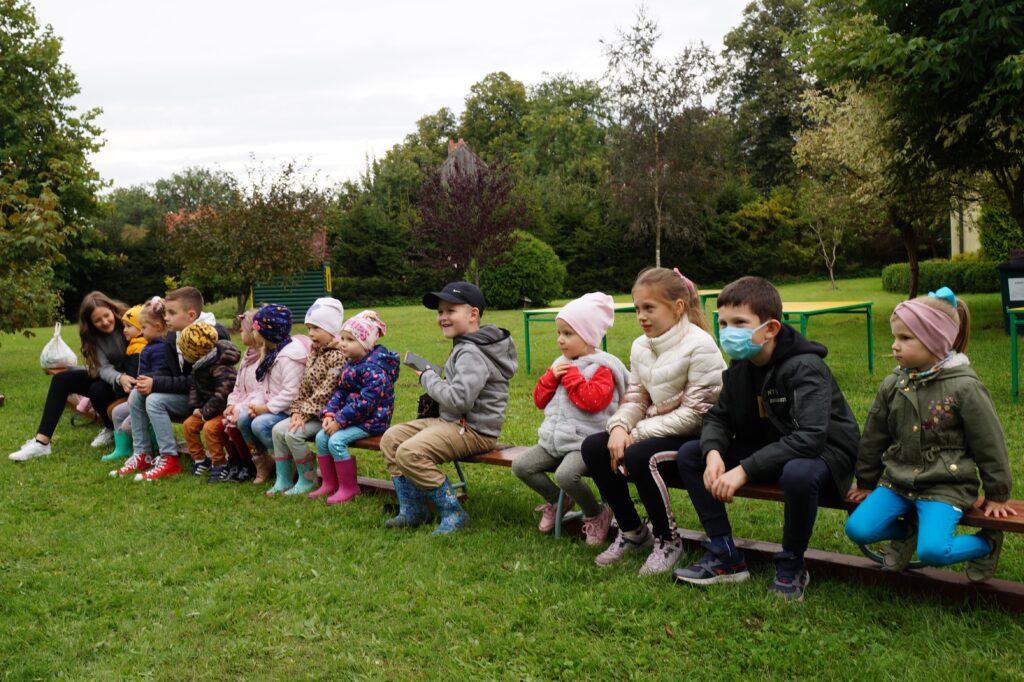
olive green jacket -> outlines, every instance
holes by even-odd
[[[899,369],[884,379],[866,421],[860,444],[856,473],[858,488],[871,489],[880,484],[905,497],[945,502],[965,510],[977,500],[981,483],[988,500],[1004,501],[1010,498],[1012,480],[1005,437],[988,392],[968,364],[966,356],[960,355],[935,374],[924,378],[912,378],[906,370]]]

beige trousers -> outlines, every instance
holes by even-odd
[[[497,438],[478,434],[468,427],[434,418],[416,420],[393,426],[386,431],[381,440],[381,450],[389,471],[394,476],[404,476],[422,490],[436,489],[442,485],[446,476],[437,465],[492,450],[497,442]]]

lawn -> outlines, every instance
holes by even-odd
[[[365,495],[340,508],[296,499],[267,499],[251,484],[213,486],[187,475],[147,484],[111,479],[89,443],[96,427],[72,428],[65,417],[54,438],[54,456],[21,464],[0,460],[0,677],[7,679],[516,679],[652,679],[761,677],[986,679],[1018,678],[1024,668],[1024,633],[1019,616],[854,584],[815,571],[804,604],[783,603],[767,595],[771,567],[758,563],[749,582],[700,590],[636,575],[642,556],[603,570],[592,563],[596,549],[536,533],[535,495],[503,468],[469,467],[471,527],[450,537],[434,538],[428,530],[385,531],[385,499]],[[829,363],[860,421],[891,364],[887,318],[897,300],[873,278],[843,281],[835,293],[823,282],[782,287],[784,300],[874,300],[875,375],[866,372],[862,316],[821,317],[810,321],[809,336],[830,346]],[[8,402],[0,411],[0,453],[13,451],[34,432],[47,385],[36,358],[50,331],[41,328],[36,338],[0,336],[0,387]],[[1009,441],[1015,475],[1021,480],[1021,407],[1011,404],[1008,349],[996,295],[967,296],[974,315],[970,360],[992,393]],[[514,378],[503,441],[531,445],[542,416],[530,399],[539,370],[556,355],[553,325],[533,326],[534,375]],[[440,364],[447,348],[428,310],[412,306],[379,309],[390,330],[383,342],[393,350],[412,349]],[[782,517],[778,504],[739,499],[731,509],[737,535],[779,541]],[[843,513],[822,509],[811,545],[824,550],[854,551],[842,533]],[[609,337],[609,350],[625,359],[638,329],[630,316],[619,315]],[[412,372],[400,375],[395,420],[412,419],[419,390]],[[998,576],[1024,581],[1024,542],[1010,536]],[[521,344],[522,315],[514,311],[492,311],[483,319],[510,329]],[[699,527],[684,493],[675,491],[675,509],[682,527]],[[361,474],[386,476],[378,454],[359,453]],[[76,325],[68,325],[63,336],[77,351]]]

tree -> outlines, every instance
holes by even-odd
[[[204,207],[218,207],[227,206],[235,202],[238,189],[234,177],[225,171],[196,167],[189,167],[166,178],[158,179],[153,186],[153,198],[167,212],[196,211]]]
[[[801,56],[806,52],[799,42],[808,27],[807,0],[758,0],[746,6],[741,24],[724,36],[724,66],[722,77],[723,93],[719,101],[734,118],[740,151],[750,174],[752,183],[765,195],[776,185],[794,185],[797,176],[792,156],[793,145],[804,125],[800,104],[801,93],[808,87]]]
[[[940,173],[988,172],[1004,194],[1014,218],[1024,235],[1024,16],[1021,2],[979,2],[975,0],[916,0],[912,3],[894,0],[865,0],[857,4],[844,0],[820,0],[817,30],[811,53],[816,71],[832,81],[849,80],[886,98],[886,120],[898,149],[910,157],[909,166],[931,168]]]
[[[236,297],[238,313],[242,313],[250,291],[255,283],[277,277],[287,277],[322,263],[326,255],[324,214],[328,199],[313,181],[302,179],[302,169],[289,161],[274,173],[263,167],[249,167],[247,187],[235,186],[232,201],[223,207],[203,206],[193,211],[183,210],[166,215],[171,253],[182,267],[185,280],[201,288],[228,291]]]
[[[527,110],[526,88],[522,83],[513,79],[506,72],[496,72],[487,75],[484,79],[470,87],[470,93],[465,99],[465,107],[459,129],[459,137],[468,141],[487,162],[511,165],[522,150],[525,141],[522,120]]]
[[[101,183],[87,156],[101,148],[100,129],[94,124],[100,110],[79,111],[70,101],[80,90],[74,74],[61,60],[61,42],[49,26],[40,28],[30,4],[21,0],[0,0],[0,183],[5,195],[0,203],[4,247],[0,251],[0,271],[11,288],[4,291],[8,299],[17,298],[17,292],[33,291],[34,301],[10,301],[18,312],[0,315],[0,330],[10,331],[42,322],[54,311],[59,298],[58,290],[72,279],[69,268],[77,259],[68,257],[89,246],[97,238],[89,222],[99,213],[96,195]]]
[[[514,194],[515,184],[512,174],[506,168],[493,168],[485,164],[461,141],[453,150],[445,164],[427,179],[420,194],[420,221],[413,231],[417,240],[416,247],[421,253],[426,253],[436,266],[478,284],[483,267],[502,258],[514,241],[514,231],[527,223],[526,209]]]
[[[706,201],[716,180],[724,129],[701,103],[706,89],[702,80],[711,63],[711,55],[704,45],[689,47],[671,61],[661,60],[654,55],[660,33],[655,22],[642,7],[629,33],[619,31],[617,43],[605,44],[608,67],[605,77],[617,120],[611,135],[614,192],[633,217],[633,229],[640,233],[653,233],[655,241],[655,263],[660,266],[663,234],[668,233],[691,240],[700,240],[702,214],[710,208]]]

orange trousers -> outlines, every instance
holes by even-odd
[[[213,465],[222,465],[227,463],[227,458],[225,450],[225,435],[222,426],[222,416],[220,415],[205,421],[200,417],[191,414],[183,423],[184,437],[193,462],[205,459],[207,449]],[[205,450],[200,434],[205,437],[206,446]]]

